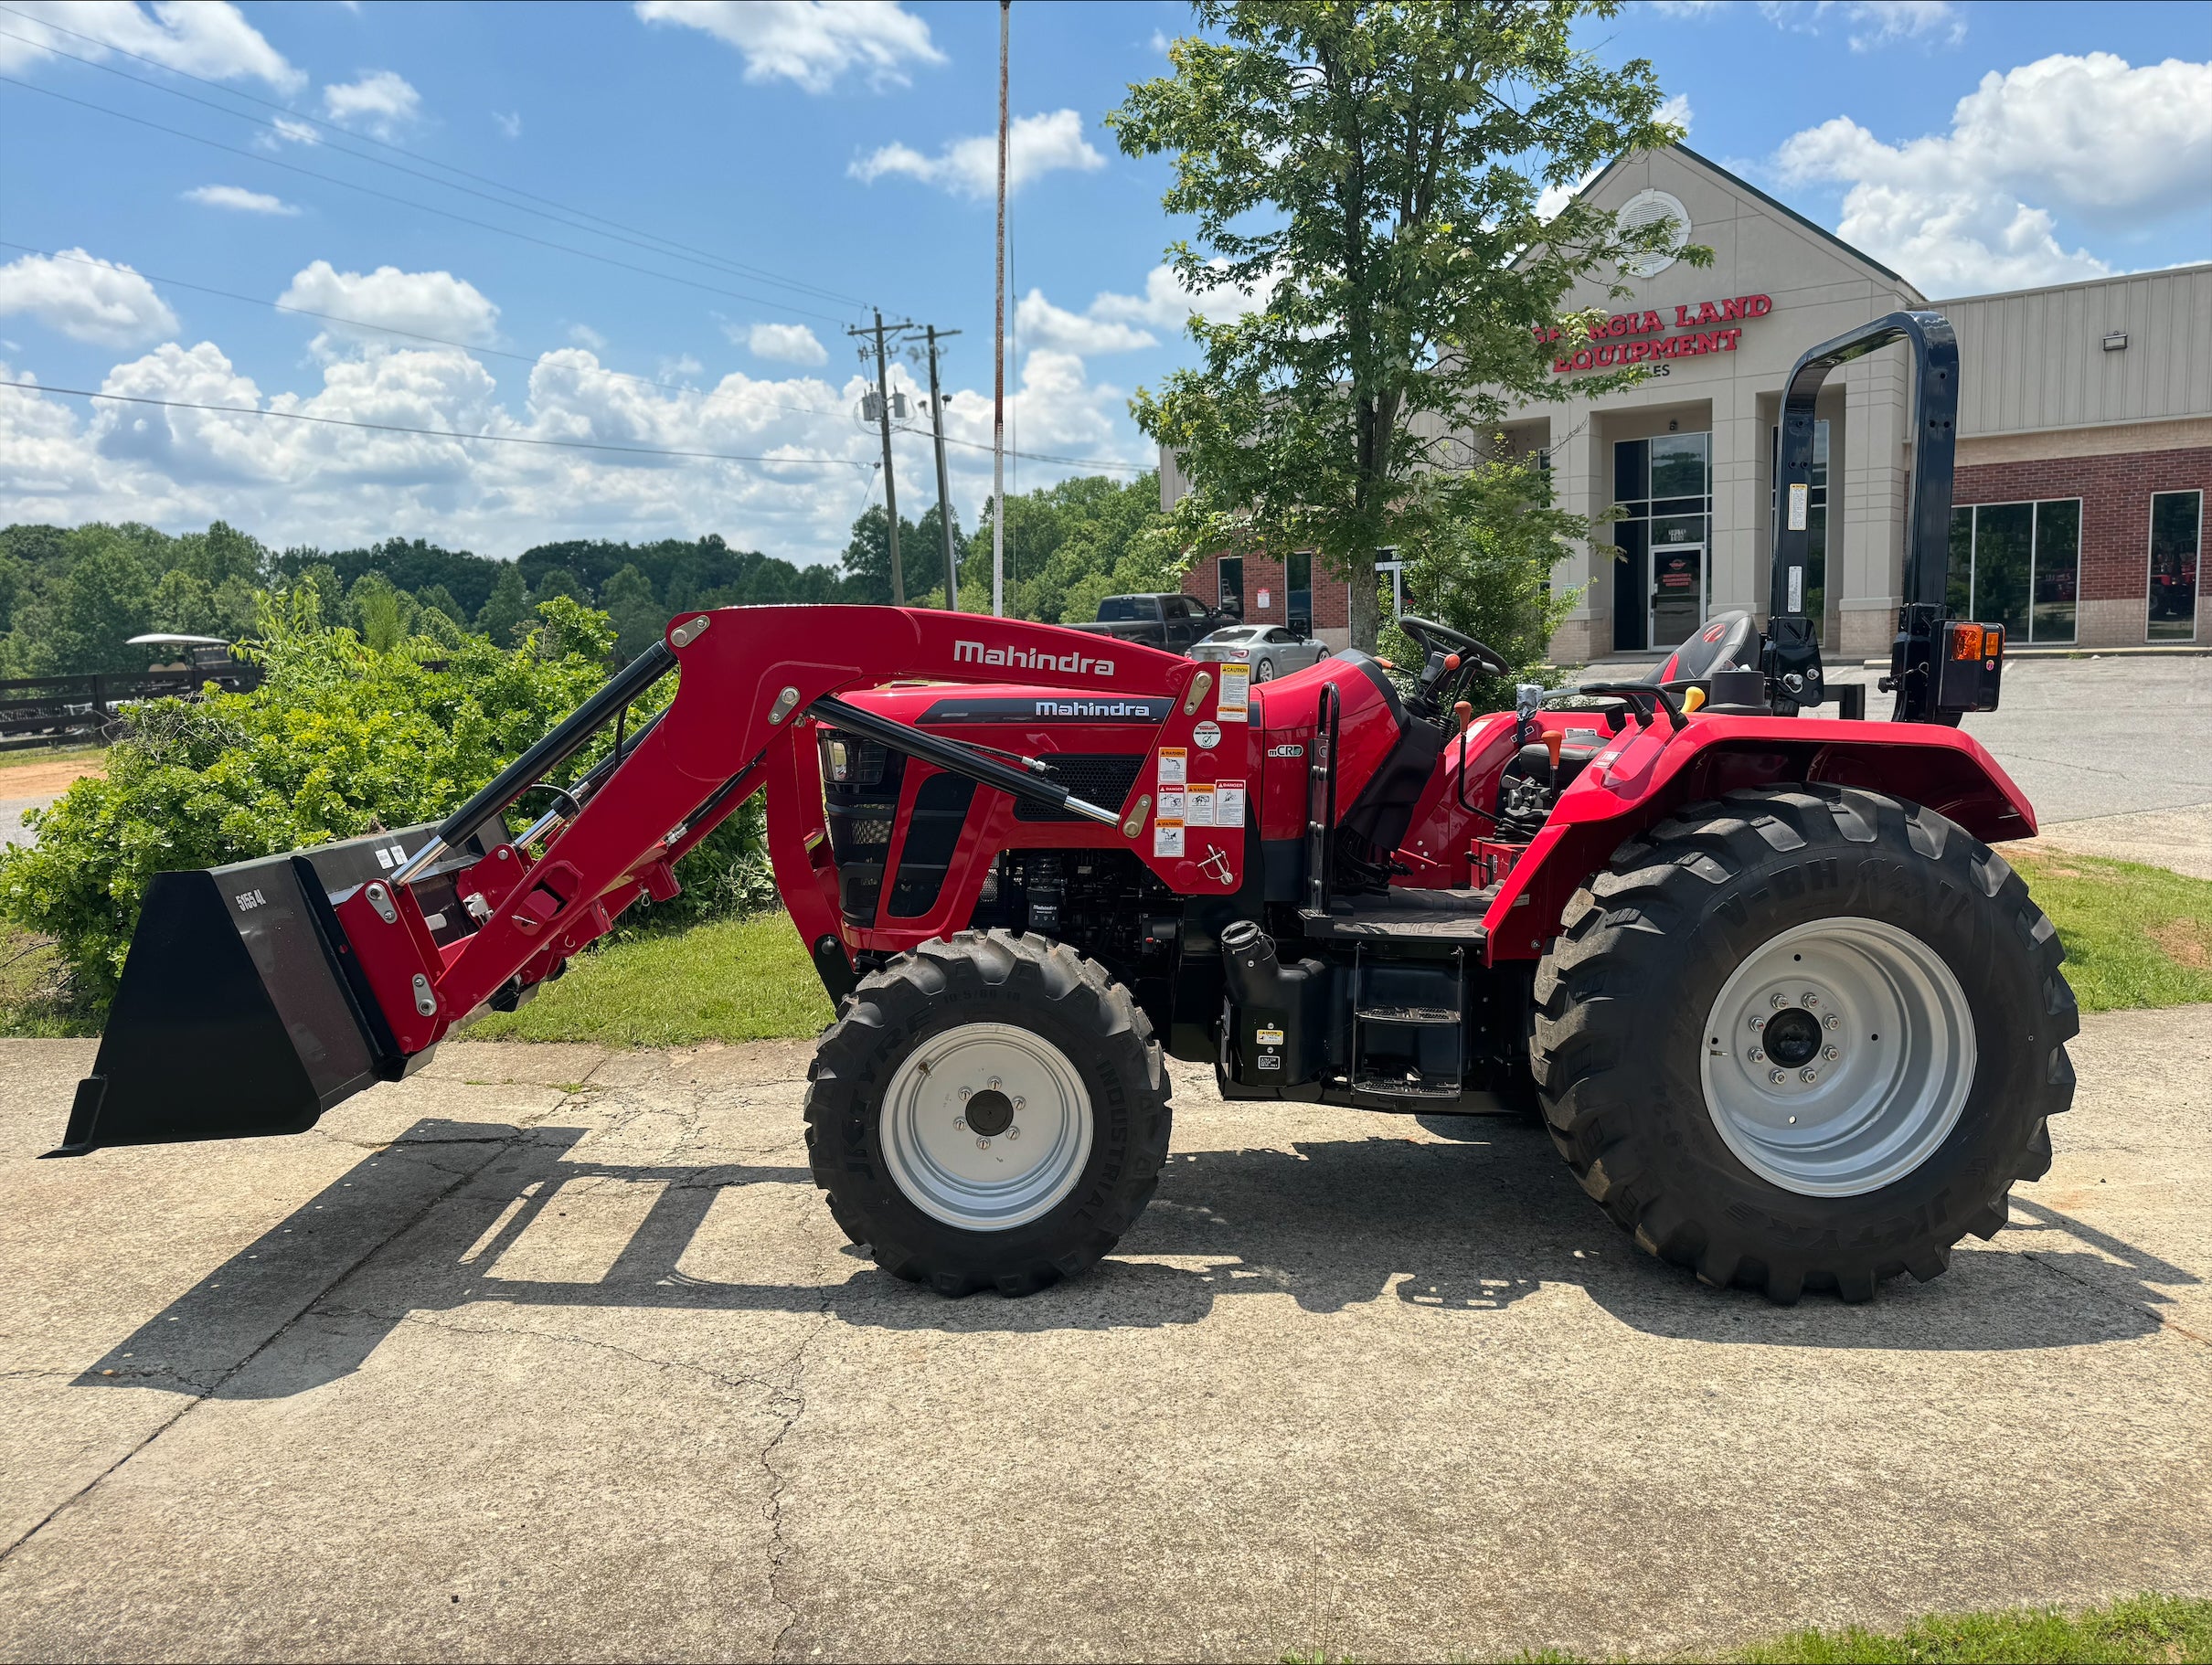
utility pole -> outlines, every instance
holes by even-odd
[[[926,327],[931,399],[941,521],[946,571],[946,610],[959,611],[958,573],[949,499],[949,485],[941,398],[939,383],[937,343],[941,338],[958,334],[959,331],[940,331],[933,324]]]
[[[1001,10],[997,173],[996,265],[994,351],[993,614],[1004,617],[1004,559],[1005,515],[1004,451],[1005,431],[1005,253],[1008,147],[1008,116],[1010,0],[1000,0]]]
[[[875,309],[873,330],[866,327],[848,329],[848,336],[874,336],[877,368],[877,400],[886,490],[889,558],[894,606],[905,606],[905,599],[899,546],[899,519],[896,500],[891,437],[891,408],[887,369],[886,330],[879,309]],[[891,325],[893,334],[910,328],[910,324]]]

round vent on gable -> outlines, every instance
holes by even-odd
[[[1680,251],[1690,240],[1691,225],[1687,210],[1678,198],[1663,191],[1649,188],[1636,195],[1619,211],[1618,223],[1624,231],[1664,220],[1673,222],[1664,247],[1621,262],[1621,270],[1630,276],[1649,279],[1675,265]]]

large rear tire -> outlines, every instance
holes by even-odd
[[[1786,1304],[1810,1288],[1866,1300],[1882,1279],[1907,1271],[1924,1281],[1941,1274],[1965,1233],[1991,1238],[2005,1223],[2009,1185],[2047,1172],[2052,1156],[2046,1119],[2070,1107],[2074,1078],[2065,1045],[2079,1025],[2054,928],[2003,859],[1937,811],[1865,790],[1821,785],[1747,790],[1691,806],[1625,845],[1565,910],[1562,932],[1538,967],[1532,1058],[1551,1136],[1587,1191],[1647,1250],[1718,1286],[1745,1283]]]
[[[1098,963],[1042,937],[994,930],[926,943],[861,981],[824,1037],[812,1066],[805,1113],[812,1171],[839,1225],[888,1272],[956,1298],[985,1285],[1016,1297],[1085,1270],[1113,1247],[1147,1205],[1167,1151],[1171,1120],[1163,1055],[1142,1009]]]

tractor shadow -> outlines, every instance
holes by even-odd
[[[1466,1317],[1470,1346],[1484,1342],[1484,1320],[1545,1291],[1574,1288],[1617,1321],[1647,1336],[1729,1344],[1925,1352],[2036,1350],[2129,1339],[2156,1331],[2160,1289],[2197,1283],[2188,1272],[2040,1204],[2015,1200],[2015,1226],[1996,1243],[2047,1263],[2079,1255],[2097,1276],[2051,1276],[2022,1255],[1961,1252],[1950,1274],[1925,1287],[1897,1278],[1863,1307],[1816,1295],[1788,1310],[1745,1290],[1715,1291],[1642,1254],[1583,1196],[1537,1128],[1503,1118],[1423,1118],[1435,1140],[1394,1136],[1406,1124],[1377,1116],[1374,1136],[1173,1155],[1151,1206],[1111,1258],[1084,1276],[1020,1301],[983,1293],[955,1302],[883,1273],[856,1246],[823,1266],[815,1193],[804,1166],[754,1164],[629,1164],[591,1160],[582,1129],[419,1122],[213,1271],[75,1378],[77,1385],[151,1387],[232,1397],[289,1396],[352,1374],[406,1317],[493,1302],[534,1309],[825,1313],[856,1326],[955,1334],[1156,1328],[1201,1323],[1221,1300],[1265,1292],[1320,1314],[1385,1300]],[[652,1187],[653,1202],[589,1277],[502,1276],[502,1263],[534,1232],[590,1181]],[[816,1275],[752,1282],[706,1278],[685,1264],[739,1265],[762,1230],[779,1261],[802,1239]],[[282,1370],[239,1368],[292,1330]],[[346,1318],[336,1327],[299,1325],[310,1311]],[[744,1223],[709,1216],[727,1197]]]

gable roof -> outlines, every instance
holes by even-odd
[[[1918,296],[1921,294],[1917,285],[1745,179],[1682,143],[1676,143],[1666,147],[1808,231],[1845,256],[1873,270]],[[1600,187],[1618,169],[1632,159],[1625,154],[1609,164],[1575,195],[1580,198]]]

